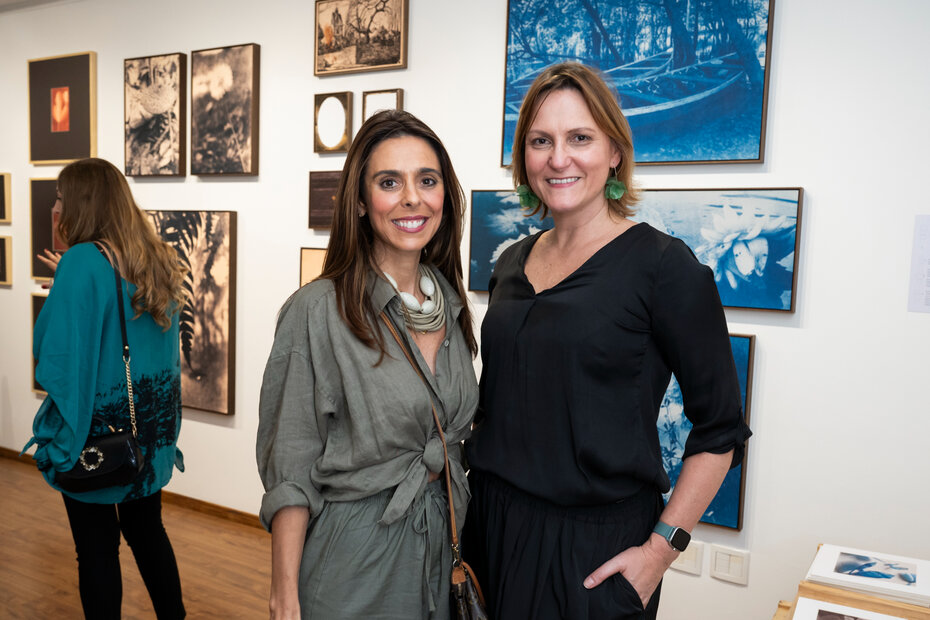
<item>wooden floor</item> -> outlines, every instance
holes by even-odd
[[[0,619],[81,618],[75,550],[61,496],[47,485],[33,465],[12,458],[0,458]],[[177,557],[187,618],[268,618],[267,601],[270,583],[270,535],[260,528],[242,524],[171,503],[163,503],[163,520]],[[152,606],[129,549],[124,540],[120,550],[123,579],[123,619],[155,619]]]

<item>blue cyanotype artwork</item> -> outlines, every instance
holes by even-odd
[[[564,61],[578,61],[600,70],[609,86],[615,91],[632,129],[637,163],[763,161],[764,112],[768,79],[771,0],[538,0],[509,0],[505,80],[502,165],[511,164],[513,137],[520,106],[532,82],[544,67]]]
[[[889,561],[871,556],[841,552],[838,556],[834,572],[866,578],[885,580],[889,583],[895,583],[908,586],[916,586],[917,578],[917,569],[916,565],[893,561]]]
[[[681,472],[683,455],[686,441],[693,426],[685,415],[681,391],[674,375],[661,404],[657,423],[663,464],[671,482],[671,489],[664,497],[667,502]],[[739,464],[728,472],[718,492],[701,518],[702,522],[741,530],[741,515],[743,483],[743,464]],[[749,403],[754,337],[746,335],[731,335],[730,340],[738,375],[745,420],[749,421]]]
[[[722,303],[725,307],[792,312],[795,305],[795,275],[798,264],[797,252],[801,211],[801,188],[775,188],[769,189],[649,190],[645,191],[632,219],[649,224],[654,228],[683,240],[691,249],[699,260],[713,270]]]
[[[552,228],[553,223],[550,217],[541,221],[538,216],[527,217],[520,205],[517,193],[511,190],[472,190],[469,275],[469,291],[487,291],[492,272],[498,258],[505,249],[523,238],[540,231]]]

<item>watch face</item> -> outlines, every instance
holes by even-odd
[[[684,551],[690,542],[691,538],[690,534],[686,531],[680,528],[675,528],[670,541],[669,541],[673,548],[679,551]]]

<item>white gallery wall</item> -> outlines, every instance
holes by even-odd
[[[694,537],[750,551],[749,586],[732,585],[709,577],[706,552],[702,576],[670,572],[663,589],[662,620],[771,618],[779,599],[792,599],[820,541],[930,559],[930,537],[924,529],[930,513],[930,315],[906,312],[914,216],[930,213],[927,185],[930,168],[930,86],[925,39],[930,22],[930,4],[922,0],[776,0],[764,164],[640,167],[637,180],[646,188],[804,187],[796,313],[726,312],[732,332],[757,335],[744,520],[742,532],[699,525]],[[350,90],[355,98],[354,129],[360,125],[362,91],[403,87],[405,107],[431,125],[446,143],[465,190],[510,188],[508,173],[499,167],[507,0],[410,0],[408,69],[318,78],[313,76],[314,4],[310,1],[185,1],[71,0],[0,12],[0,172],[12,172],[12,224],[0,226],[0,235],[13,236],[13,286],[0,289],[0,447],[18,450],[28,440],[39,399],[31,392],[31,294],[41,289],[30,277],[29,177],[55,177],[61,167],[28,164],[27,59],[88,51],[97,52],[98,154],[123,167],[123,59],[253,42],[261,45],[260,174],[256,177],[129,180],[138,203],[148,209],[231,210],[238,212],[238,250],[235,415],[225,416],[185,408],[180,442],[188,468],[168,485],[169,491],[251,513],[258,512],[262,490],[254,462],[258,394],[278,308],[298,285],[299,247],[326,247],[327,233],[307,229],[308,171],[340,169],[345,156],[312,153],[313,94]],[[487,296],[471,294],[480,321]],[[468,261],[467,228],[462,262]]]

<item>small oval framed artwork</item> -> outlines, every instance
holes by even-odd
[[[319,94],[315,95],[314,116],[314,152],[323,153],[346,153],[351,142],[352,128],[352,93],[347,91],[335,93]]]

